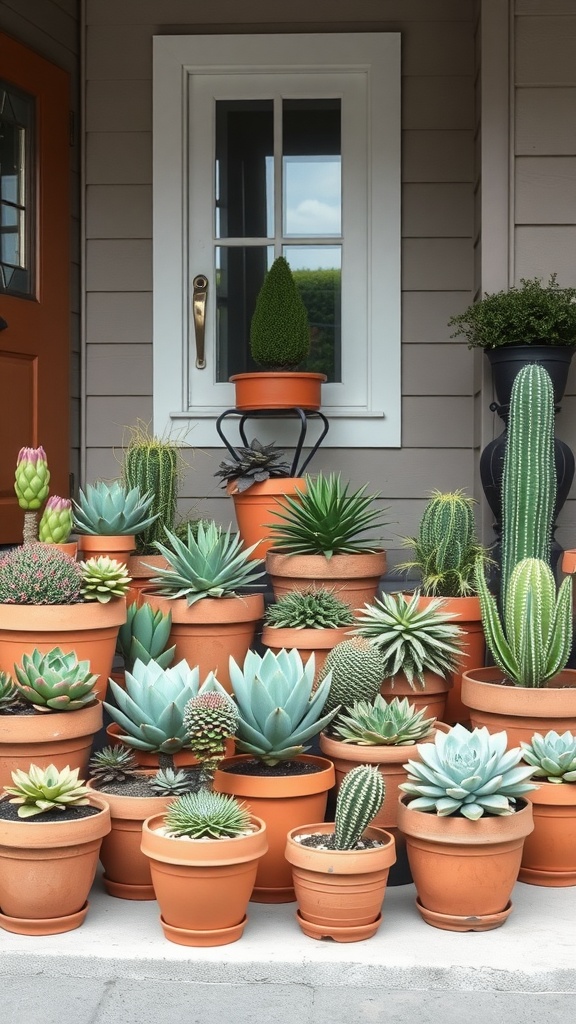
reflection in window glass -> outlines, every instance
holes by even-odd
[[[341,380],[341,246],[284,246],[283,253],[290,266],[299,290],[308,312],[311,342],[310,353],[303,367],[308,371],[325,373],[331,382]]]
[[[250,325],[256,299],[266,272],[274,258],[273,247],[255,246],[236,246],[216,248],[216,381],[225,382],[233,374],[259,369],[251,358],[249,347]]]
[[[216,101],[216,238],[270,237],[273,233],[273,164],[274,140],[272,100]]]
[[[0,292],[31,297],[33,257],[32,251],[33,195],[30,178],[32,163],[31,155],[34,118],[34,99],[0,82]]]
[[[318,99],[314,100],[283,100],[283,229],[285,237],[318,237],[339,236],[341,232],[341,102],[336,99]]]

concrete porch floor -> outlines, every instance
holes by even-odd
[[[412,884],[387,889],[383,923],[376,937],[360,943],[342,944],[305,938],[294,919],[295,905],[271,906],[249,904],[249,920],[241,941],[215,949],[190,949],[166,941],[161,930],[156,902],[128,902],[107,896],[98,878],[91,893],[89,914],[80,930],[40,939],[0,932],[0,975],[2,1018],[7,1024],[222,1024],[348,1024],[392,1021],[396,1024],[455,1024],[505,1021],[509,1024],[554,1024],[570,1019],[576,1005],[576,888],[548,889],[517,883],[513,895],[514,910],[504,926],[491,932],[458,934],[434,929],[424,923],[416,911]]]

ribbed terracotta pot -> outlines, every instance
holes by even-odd
[[[319,410],[321,403],[321,384],[327,380],[326,375],[319,373],[299,371],[257,371],[233,375],[229,379],[235,386],[235,408],[241,410],[279,409],[286,408],[300,408],[308,410]]]
[[[521,800],[522,808],[511,815],[483,817],[476,821],[456,816],[444,817],[411,809],[406,796],[399,801],[398,826],[405,836],[410,866],[417,891],[417,907],[425,922],[441,929],[456,931],[483,931],[495,928],[504,923],[512,909],[510,897],[519,872],[525,838],[533,829],[532,804]]]
[[[150,588],[150,581],[157,573],[157,568],[168,568],[168,560],[163,556],[158,554],[154,555],[136,555],[130,554],[126,560],[128,575],[132,578],[127,594],[127,605],[136,602],[139,606],[142,602],[141,594],[143,590]]]
[[[238,493],[233,482],[227,485],[227,494],[232,497],[239,531],[245,546],[258,545],[249,557],[252,559],[263,558],[272,545],[271,532],[268,524],[278,522],[277,512],[285,506],[284,496],[294,497],[306,490],[306,481],[302,478],[293,478],[284,477],[270,479],[253,485],[245,491]]]
[[[54,822],[0,819],[0,927],[8,931],[26,935],[48,935],[73,930],[82,924],[88,909],[87,899],[96,871],[101,841],[110,829],[110,812],[107,804],[100,796],[92,796],[89,803],[100,810],[98,815]]]
[[[215,775],[214,790],[236,796],[248,805],[251,812],[265,821],[267,826],[268,851],[259,864],[252,900],[263,903],[277,903],[294,902],[295,897],[290,866],[285,857],[286,835],[289,830],[309,820],[322,820],[325,814],[328,792],[334,784],[335,777],[333,763],[327,759],[304,754],[294,760],[312,762],[320,769],[316,772],[302,775],[267,777],[237,774],[223,769],[253,758],[242,754],[224,760]]]
[[[263,644],[276,654],[282,649],[290,650],[294,648],[298,649],[303,662],[307,662],[313,653],[315,658],[315,680],[317,680],[329,653],[337,644],[347,639],[354,626],[350,625],[332,629],[304,629],[282,628],[264,625],[261,639]]]
[[[13,674],[15,665],[20,663],[24,654],[31,654],[34,649],[46,654],[58,646],[66,653],[74,651],[78,660],[89,660],[91,672],[99,676],[96,691],[99,699],[104,699],[114,657],[119,626],[126,621],[126,603],[124,598],[116,598],[105,604],[95,601],[66,605],[22,605],[0,604],[0,670]]]
[[[308,555],[284,554],[273,548],[266,554],[266,568],[270,578],[276,600],[285,594],[295,590],[303,590],[314,584],[334,589],[336,596],[348,604],[354,610],[363,609],[364,604],[372,602],[377,592],[381,577],[385,573],[387,561],[386,552],[382,550],[371,553],[337,554],[328,559],[323,555]]]
[[[316,939],[331,938],[340,942],[358,941],[372,937],[382,922],[382,908],[390,866],[395,862],[395,844],[393,835],[378,828],[368,826],[363,837],[382,841],[382,846],[360,851],[326,851],[305,846],[295,841],[297,835],[318,833],[330,835],[334,832],[334,823],[319,823],[300,826],[289,831],[287,838],[286,858],[292,866],[293,879],[298,905],[297,920],[304,934]]]
[[[442,677],[432,672],[425,671],[423,674],[424,678],[424,688],[415,679],[415,688],[413,689],[403,673],[399,673],[393,678],[389,677],[384,680],[381,686],[381,694],[388,702],[396,697],[401,698],[408,697],[409,703],[419,710],[428,709],[427,717],[433,717],[442,722],[446,711],[447,696],[452,685],[452,679]]]
[[[103,882],[108,895],[131,900],[154,900],[155,896],[148,860],[141,851],[142,825],[147,818],[164,813],[173,796],[161,796],[137,797],[100,791],[93,781],[89,779],[87,786],[109,805],[111,820],[111,831],[103,838],[99,856],[104,869]],[[141,773],[151,777],[155,775],[154,769]]]
[[[576,732],[576,669],[565,669],[551,680],[552,685],[541,688],[528,688],[502,684],[503,672],[495,665],[486,668],[464,673],[462,679],[462,700],[470,710],[470,720],[473,728],[485,726],[490,733],[506,731],[508,735],[508,749],[518,746],[521,740],[529,743],[536,732],[544,734],[552,730],[562,733],[566,731]]]
[[[445,711],[442,720],[448,724],[465,723],[469,720],[469,710],[461,701],[461,682],[463,672],[483,667],[485,663],[485,639],[478,596],[462,597],[442,598],[444,605],[442,611],[454,615],[453,623],[464,631],[462,654],[458,658],[455,671],[451,673],[452,685],[447,694]],[[421,596],[418,603],[425,608],[435,598]]]
[[[0,789],[12,783],[11,773],[18,769],[27,771],[33,762],[43,769],[53,764],[60,770],[67,766],[72,769],[79,768],[80,777],[85,779],[94,736],[103,726],[103,714],[101,701],[96,701],[90,705],[70,712],[44,712],[31,715],[0,715]]]
[[[550,783],[534,779],[539,788],[527,794],[527,798],[532,804],[534,823],[534,831],[526,838],[519,877],[521,882],[550,887],[576,886],[576,783]]]
[[[129,555],[135,550],[135,535],[120,535],[108,536],[79,534],[78,539],[79,554],[83,561],[93,557],[107,556],[126,565]]]
[[[262,594],[239,595],[235,597],[205,598],[188,607],[184,598],[172,600],[157,595],[150,591],[142,591],[142,598],[155,610],[161,610],[164,615],[170,610],[172,617],[172,625],[168,645],[176,647],[174,664],[185,658],[191,667],[199,665],[201,681],[211,671],[215,672],[220,683],[230,692],[229,659],[231,655],[238,664],[242,664],[248,650],[253,644],[257,624],[264,616],[264,599]]]
[[[267,844],[265,823],[256,817],[251,818],[256,831],[246,836],[216,840],[193,841],[167,838],[157,832],[164,822],[163,815],[157,815],[144,822],[142,834],[142,852],[149,859],[153,884],[161,915],[161,924],[167,939],[181,945],[206,947],[228,944],[241,938],[247,919],[246,910],[255,880],[258,862],[265,855]]]

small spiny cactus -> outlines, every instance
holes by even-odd
[[[202,764],[205,772],[212,774],[225,752],[226,740],[235,734],[238,722],[238,711],[234,702],[222,693],[212,691],[199,693],[186,704],[183,715],[183,724],[188,737],[188,744],[195,755]]]
[[[383,778],[377,768],[367,765],[359,765],[344,776],[338,795],[335,815],[334,848],[338,850],[352,850],[361,838],[365,830],[382,806],[385,796],[385,786]]]
[[[337,644],[328,655],[320,676],[320,683],[330,671],[332,675],[329,694],[324,709],[328,713],[339,706],[344,708],[359,700],[373,701],[380,688],[385,675],[384,660],[379,651],[369,640],[357,636]]]

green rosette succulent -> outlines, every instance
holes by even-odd
[[[248,651],[242,668],[230,657],[230,677],[239,715],[236,737],[236,746],[239,751],[252,754],[266,764],[273,765],[296,757],[307,749],[306,742],[316,735],[332,720],[338,708],[322,716],[330,685],[330,674],[314,689],[315,658],[313,654],[304,666],[298,650],[281,650],[277,655],[268,649],[263,657],[252,651]]]
[[[389,704],[380,693],[372,701],[356,701],[346,711],[339,714],[332,725],[331,733],[338,741],[363,746],[393,746],[412,745],[426,737],[435,725],[435,718],[424,718],[427,709],[417,710],[407,699],[394,698]]]
[[[408,772],[408,779],[398,787],[410,797],[409,805],[411,809],[446,816],[458,815],[476,821],[484,815],[509,815],[517,809],[516,800],[537,787],[525,781],[534,773],[531,766],[518,766],[523,754],[519,747],[506,751],[507,736],[505,732],[490,734],[486,728],[474,729],[471,733],[458,723],[447,733],[437,733],[434,742],[421,744],[417,747],[420,761],[409,760],[405,766]]]
[[[36,448],[26,447],[21,448],[17,458],[14,489],[20,506],[24,511],[35,511],[39,509],[47,498],[49,491],[50,472],[47,465],[46,454],[42,446]]]
[[[8,801],[18,806],[18,817],[29,818],[54,810],[63,812],[70,807],[89,805],[90,791],[79,778],[79,769],[71,770],[68,765],[60,771],[52,764],[44,769],[32,764],[27,772],[20,770],[12,772],[13,785],[4,787],[4,793],[13,797]]]
[[[277,628],[318,629],[333,629],[354,624],[355,620],[350,606],[339,599],[333,590],[319,587],[309,587],[301,591],[292,590],[281,597],[267,609],[265,620],[267,625]]]
[[[576,782],[576,738],[569,730],[561,734],[555,731],[550,731],[544,736],[538,733],[534,734],[530,743],[520,742],[523,760],[534,768],[533,775],[534,779],[544,779],[548,782],[556,784]]]
[[[85,491],[79,490],[79,501],[74,503],[74,523],[79,532],[86,535],[119,536],[136,535],[149,526],[157,517],[159,513],[151,516],[147,513],[153,501],[153,495],[142,495],[137,487],[129,489],[116,480],[110,484],[100,481],[93,485],[87,485]]]
[[[151,788],[156,795],[161,796],[180,796],[190,791],[191,785],[191,780],[190,775],[181,769],[178,770],[168,767],[159,770],[152,779],[150,783]]]
[[[6,672],[0,671],[0,713],[11,713],[11,709],[18,705],[20,699],[20,695],[12,677]]]
[[[46,543],[66,543],[72,531],[73,525],[72,501],[55,495],[48,498],[39,524],[39,541]]]
[[[108,603],[111,599],[125,596],[131,580],[125,564],[106,556],[99,556],[80,563],[83,579],[81,594],[85,601],[97,601],[101,603]]]
[[[21,697],[28,703],[41,710],[71,712],[92,703],[96,699],[95,688],[98,676],[90,673],[90,664],[88,660],[78,662],[74,651],[65,654],[59,647],[45,654],[36,649],[29,655],[24,653],[21,665],[15,665],[16,687]]]
[[[101,750],[94,753],[89,761],[89,765],[91,777],[101,785],[116,782],[125,782],[133,778],[138,769],[138,763],[132,751],[117,744],[113,746],[107,746]]]

